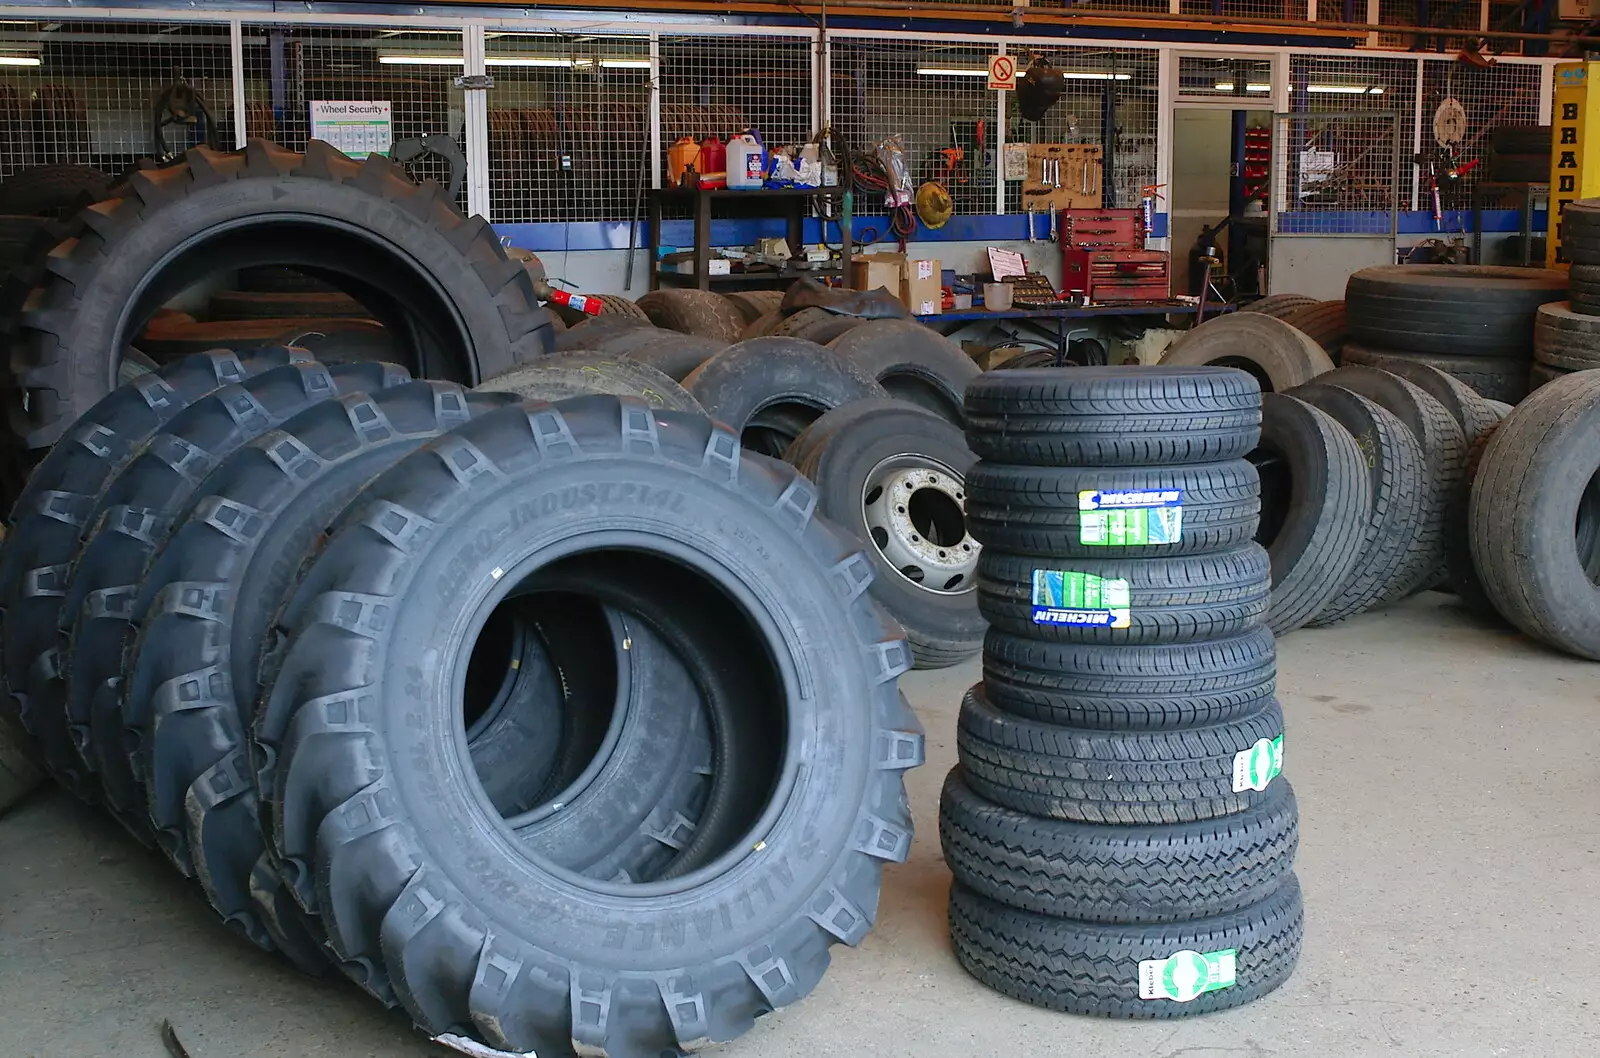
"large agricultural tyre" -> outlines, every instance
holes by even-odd
[[[307,357],[293,350],[260,351],[244,361],[230,352],[220,351],[187,358],[118,387],[80,418],[66,438],[40,460],[12,511],[0,560],[0,674],[4,678],[5,710],[16,710],[27,727],[54,722],[45,702],[31,703],[26,692],[38,673],[59,672],[62,665],[57,631],[63,616],[63,591],[82,536],[93,528],[92,520],[100,494],[157,431],[194,402],[220,388]],[[45,739],[43,764],[81,796],[92,796],[93,784],[68,737]]]
[[[745,325],[742,313],[718,293],[687,288],[670,288],[649,292],[639,299],[638,306],[657,326],[670,330],[730,342],[737,341]]]
[[[870,599],[871,563],[848,537],[816,517],[816,492],[794,470],[742,453],[736,433],[703,420],[612,397],[583,397],[557,405],[524,405],[483,416],[402,462],[363,491],[284,609],[282,661],[258,722],[257,740],[276,753],[273,844],[286,870],[314,880],[315,904],[339,959],[368,963],[426,1033],[465,1032],[500,1050],[645,1058],[743,1034],[759,1015],[798,1001],[821,980],[833,942],[859,943],[874,919],[882,862],[904,860],[912,837],[901,771],[922,762],[922,733],[894,683],[912,661],[904,639]],[[770,695],[763,700],[777,737],[742,745],[729,767],[761,777],[761,795],[746,799],[705,866],[672,881],[631,885],[574,879],[515,841],[482,795],[460,738],[459,675],[483,620],[527,582],[583,554],[596,563],[622,563],[640,584],[666,573],[697,584],[717,600],[702,607],[716,627],[743,627],[763,645]],[[333,706],[371,700],[359,713]]]
[[[1516,357],[1474,356],[1468,357],[1415,353],[1399,349],[1363,345],[1347,341],[1341,356],[1341,364],[1375,367],[1389,370],[1397,362],[1428,367],[1444,373],[1467,386],[1483,399],[1515,403],[1529,392],[1529,359],[1525,356]]]
[[[968,386],[963,404],[969,445],[981,459],[1028,466],[1146,466],[1218,462],[1245,456],[1259,441],[1261,392],[1257,379],[1245,372],[1224,367],[1165,366],[1157,368],[1100,367],[1023,369],[983,373]]]
[[[152,835],[146,795],[148,777],[128,736],[142,729],[146,718],[129,710],[150,705],[149,699],[125,698],[124,648],[130,643],[137,596],[150,562],[170,533],[189,496],[223,458],[312,405],[345,393],[366,392],[409,381],[409,375],[392,365],[373,363],[334,366],[311,363],[281,367],[215,391],[177,414],[135,454],[100,494],[88,519],[88,530],[66,576],[61,604],[62,664],[58,678],[30,681],[30,692],[51,703],[49,727],[37,732],[42,741],[68,734],[84,768],[97,777],[105,804],[136,836]],[[186,704],[211,689],[205,680],[165,687],[163,700]],[[181,605],[204,610],[216,601],[203,587],[187,585],[192,597],[181,599]],[[175,865],[188,874],[189,864],[172,843],[161,844]]]
[[[1240,369],[1254,376],[1264,392],[1282,392],[1334,369],[1334,362],[1318,344],[1305,334],[1282,320],[1256,313],[1237,313],[1214,318],[1190,331],[1167,349],[1160,362],[1163,367],[1207,365]]]
[[[116,383],[118,356],[161,305],[208,274],[261,265],[288,265],[326,281],[357,299],[413,352],[415,374],[473,384],[547,354],[552,340],[548,315],[535,299],[532,281],[519,262],[510,260],[487,221],[462,216],[435,182],[414,184],[395,163],[375,154],[358,163],[322,141],[312,141],[304,155],[256,139],[237,152],[190,149],[182,164],[135,172],[122,187],[121,196],[98,203],[81,214],[82,234],[51,252],[49,281],[30,297],[11,365],[26,400],[12,408],[14,424],[30,448],[48,446]]]
[[[353,318],[364,319],[370,316],[370,311],[348,295],[332,292],[276,292],[222,291],[211,296],[207,314],[211,320],[236,320],[299,318],[314,319]]]
[[[510,394],[468,394],[452,383],[417,381],[320,401],[224,456],[178,509],[168,510],[174,526],[145,570],[128,612],[133,625],[122,663],[122,711],[136,773],[145,777],[149,818],[162,846],[184,871],[195,875],[215,910],[254,942],[266,946],[267,939],[254,911],[249,878],[263,850],[249,775],[246,735],[254,703],[261,692],[258,673],[275,611],[322,532],[362,485],[401,456],[473,417],[515,401]],[[207,689],[198,697],[164,693],[165,688],[191,685]]]
[[[1470,517],[1472,562],[1490,600],[1501,615],[1524,633],[1579,657],[1600,660],[1600,371],[1576,372],[1544,385],[1508,415],[1487,443],[1472,490]]]
[[[1037,818],[989,802],[971,789],[958,765],[947,776],[940,799],[940,837],[945,859],[958,883],[1007,906],[1078,921],[1136,923],[1175,922],[1230,912],[1269,897],[1289,872],[1298,843],[1297,803],[1287,780],[1273,782],[1266,797],[1242,813],[1217,819],[1173,824],[1114,826]]]
[[[1008,907],[958,884],[951,889],[950,924],[957,959],[978,981],[1006,995],[1056,1011],[1121,1018],[1175,1018],[1238,1007],[1271,992],[1288,980],[1298,960],[1304,929],[1303,906],[1299,883],[1291,871],[1271,897],[1229,913],[1182,922],[1136,925],[1082,923]]]
[[[1421,446],[1399,418],[1367,398],[1341,387],[1313,384],[1300,388],[1292,395],[1328,414],[1352,435],[1361,451],[1371,487],[1372,511],[1354,563],[1341,586],[1306,624],[1319,627],[1403,598],[1415,588],[1427,567],[1424,512],[1428,488]]]
[[[979,651],[986,625],[977,608],[975,576],[980,548],[968,531],[965,513],[965,479],[975,460],[958,427],[919,407],[887,397],[853,402],[825,414],[797,438],[784,457],[817,485],[820,514],[854,533],[866,544],[876,572],[871,594],[905,629],[918,668],[942,668],[959,662]]]
[[[1260,475],[1262,516],[1255,539],[1266,547],[1272,563],[1272,594],[1268,625],[1279,636],[1308,623],[1343,586],[1359,558],[1372,517],[1372,488],[1364,453],[1352,435],[1335,418],[1290,394],[1264,394],[1262,442],[1250,457]]]
[[[828,411],[858,400],[887,397],[889,393],[868,374],[818,344],[791,338],[769,337],[738,342],[713,356],[682,381],[685,387],[701,404],[710,417],[733,428],[750,450],[779,459],[805,428]]]
[[[872,320],[850,329],[828,343],[829,348],[871,374],[894,397],[925,407],[959,426],[964,424],[962,405],[966,387],[982,373],[976,363],[947,338],[927,326],[908,320]]]
[[[1540,304],[1565,299],[1568,277],[1561,271],[1484,265],[1391,265],[1365,268],[1350,275],[1346,289],[1347,321],[1351,339],[1363,345],[1451,357],[1525,358],[1532,350],[1534,316]]]

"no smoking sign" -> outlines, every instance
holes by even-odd
[[[1009,55],[995,55],[989,60],[988,71],[988,83],[987,87],[991,90],[1014,90],[1016,86],[1016,58]]]

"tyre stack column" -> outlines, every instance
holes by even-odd
[[[964,696],[958,735],[959,762],[946,779],[941,805],[941,841],[954,877],[949,916],[956,955],[976,979],[1014,998],[1066,1012],[1128,1017],[1174,1017],[1237,1006],[1277,988],[1292,972],[1300,947],[1303,905],[1292,865],[1298,838],[1297,806],[1283,770],[1283,718],[1275,697],[1275,644],[1265,624],[1271,582],[1266,554],[1254,541],[1260,486],[1245,456],[1260,434],[1260,390],[1252,377],[1230,368],[1024,369],[981,376],[967,390],[968,441],[981,460],[967,479],[969,523],[982,544],[978,600],[991,626],[984,648],[984,678]]]

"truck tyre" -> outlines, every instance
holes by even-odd
[[[1262,515],[1255,539],[1267,549],[1272,565],[1272,591],[1268,625],[1277,636],[1298,628],[1315,617],[1345,583],[1358,560],[1373,514],[1372,488],[1364,454],[1354,438],[1335,418],[1290,394],[1266,394],[1263,399],[1262,443],[1250,456],[1261,476]]]
[[[86,234],[58,249],[51,279],[31,300],[13,355],[13,372],[27,399],[12,414],[29,447],[48,446],[114,385],[118,353],[130,344],[156,308],[204,275],[269,263],[301,267],[349,292],[415,351],[425,374],[473,384],[546,354],[552,341],[547,315],[535,299],[531,280],[518,262],[509,260],[487,221],[463,217],[435,183],[415,184],[395,165],[378,154],[357,163],[322,141],[312,141],[303,156],[257,139],[242,150],[222,153],[202,147],[188,151],[183,163],[130,175],[121,196],[98,204],[85,214]]]
[[[993,708],[980,685],[969,689],[962,703],[957,736],[958,755],[968,786],[987,800],[1033,816],[1097,824],[1168,824],[1229,816],[1245,810],[1262,800],[1282,769],[1282,713],[1275,701],[1244,717],[1208,726],[1144,731],[1112,731],[1062,727],[1019,718]]]
[[[1586,315],[1600,315],[1600,265],[1590,264],[1572,264],[1569,268],[1569,297],[1572,311]]]
[[[1317,303],[1317,299],[1301,294],[1287,293],[1289,294],[1275,294],[1260,298],[1241,307],[1238,311],[1242,313],[1257,314],[1275,318],[1280,318],[1288,313]]]
[[[1228,721],[1263,708],[1273,696],[1276,684],[1275,640],[1269,628],[1256,628],[1232,637],[1173,645],[1135,646],[1044,642],[991,629],[985,639],[983,661],[984,689],[992,705],[1019,716],[1066,727],[1123,730],[1141,730],[1200,726]]]
[[[338,958],[371,966],[425,1033],[465,1032],[495,1049],[557,1054],[581,1050],[633,1058],[739,1036],[761,1014],[801,999],[822,977],[832,942],[859,943],[875,917],[881,862],[904,860],[912,837],[901,772],[923,760],[922,735],[894,682],[911,664],[905,641],[867,595],[872,565],[847,536],[815,517],[816,493],[795,471],[741,453],[737,434],[704,420],[612,397],[582,397],[561,404],[510,407],[479,418],[405,460],[362,492],[285,609],[283,661],[264,708],[288,719],[277,756],[274,844],[285,867],[315,881],[316,904]],[[482,618],[537,571],[583,550],[604,563],[631,556],[631,576],[675,569],[721,598],[707,619],[746,628],[764,647],[773,738],[744,743],[728,766],[761,777],[766,793],[745,803],[728,840],[699,871],[667,883],[580,885],[503,835],[504,821],[486,804],[463,757],[456,679]],[[343,729],[329,706],[355,691],[371,695],[372,709]],[[747,908],[728,926],[702,931],[691,925],[732,906]]]
[[[1492,402],[1484,402],[1496,419],[1491,425],[1476,436],[1469,448],[1465,474],[1466,487],[1457,493],[1455,503],[1448,516],[1454,530],[1446,538],[1447,554],[1451,576],[1451,586],[1464,608],[1478,617],[1498,621],[1499,615],[1484,589],[1471,552],[1471,496],[1489,441],[1512,409]]]
[[[1109,367],[1062,370],[1045,368],[983,373],[968,386],[964,403],[969,445],[982,460],[1030,466],[1155,466],[1216,462],[1243,457],[1257,445],[1260,427],[1260,386],[1250,374],[1225,367],[1161,367],[1157,369]]]
[[[59,220],[68,220],[82,208],[110,197],[114,181],[112,176],[90,166],[69,164],[48,164],[27,167],[0,182],[0,214],[50,217]]]
[[[1276,892],[1258,904],[1220,915],[1173,924],[1135,925],[1090,924],[1009,908],[957,884],[950,893],[950,925],[957,959],[977,980],[1001,993],[1038,1006],[1069,1013],[1124,1018],[1177,1018],[1237,1007],[1268,994],[1288,980],[1298,960],[1303,934],[1303,904],[1298,882],[1291,871]],[[1159,971],[1183,959],[1185,983],[1209,975],[1203,957],[1231,952],[1232,985],[1196,995]],[[1153,964],[1150,981],[1142,983],[1141,967]]]
[[[738,340],[745,324],[739,309],[715,292],[692,289],[671,288],[652,291],[639,299],[638,306],[658,327],[732,343]]]
[[[1392,265],[1364,268],[1352,274],[1347,282],[1346,299],[1351,340],[1365,345],[1460,358],[1476,356],[1497,358],[1524,357],[1531,353],[1534,316],[1540,304],[1565,298],[1568,278],[1563,271],[1482,265]]]
[[[1591,198],[1567,202],[1561,210],[1562,236],[1562,251],[1566,258],[1574,264],[1585,265],[1600,265],[1600,199]],[[1553,301],[1560,298],[1549,298]]]
[[[1537,315],[1534,338],[1534,363],[1568,372],[1600,368],[1600,318],[1575,311],[1566,301],[1540,306]]]
[[[638,329],[657,330],[641,312],[640,316],[603,314],[596,317],[588,317],[580,323],[569,325],[568,329],[556,335],[552,345],[556,351],[568,351],[591,350],[598,348],[597,343],[614,333],[627,330]]]
[[[1472,492],[1470,512],[1472,558],[1489,599],[1508,621],[1526,634],[1579,657],[1600,660],[1600,371],[1577,372],[1543,386],[1504,420],[1487,444]]]
[[[36,751],[30,738],[17,720],[8,714],[0,714],[0,815],[45,781],[45,774],[36,763]]]
[[[1416,385],[1392,373],[1366,367],[1352,366],[1339,369],[1321,381],[1363,395],[1400,418],[1418,441],[1423,453],[1426,484],[1421,544],[1429,556],[1411,591],[1424,590],[1448,580],[1444,551],[1446,511],[1457,491],[1462,488],[1467,446],[1462,428],[1444,407]]]
[[[1421,446],[1396,416],[1364,397],[1339,387],[1316,384],[1297,389],[1293,396],[1327,413],[1350,433],[1361,450],[1371,487],[1372,515],[1364,533],[1358,555],[1343,584],[1307,624],[1320,627],[1405,597],[1426,572],[1424,505],[1428,487]]]
[[[652,366],[680,383],[710,358],[728,347],[728,343],[715,339],[652,328],[613,333],[592,343],[595,352],[624,357]]]
[[[983,544],[1005,553],[1045,557],[1138,558],[1214,552],[1234,548],[1253,540],[1260,511],[1260,483],[1254,467],[1244,459],[1217,463],[1177,465],[1171,468],[1133,467],[1024,467],[980,461],[967,476],[967,519],[973,536]],[[1128,508],[1111,507],[1126,501]],[[1170,501],[1177,506],[1154,506]],[[1123,509],[1134,512],[1124,519]]]
[[[888,397],[887,393],[871,376],[817,344],[792,338],[768,337],[735,343],[705,362],[684,380],[685,387],[701,404],[710,417],[733,428],[753,451],[779,458],[805,427],[828,411],[857,400]]]
[[[966,387],[982,373],[974,361],[951,341],[925,325],[905,320],[871,320],[849,330],[828,343],[831,349],[872,375],[896,398],[920,405],[961,427],[964,423],[962,408]]]
[[[1244,812],[1220,819],[1184,823],[1111,827],[1033,817],[988,802],[970,789],[959,766],[949,772],[940,797],[940,845],[956,882],[989,899],[1014,908],[1077,921],[1132,924],[1185,921],[1230,912],[1266,899],[1282,884],[1290,870],[1298,842],[1297,804],[1287,779],[1272,783],[1266,796]]]
[[[748,322],[741,330],[737,340],[742,341],[769,335],[785,319],[781,309],[775,308]]]
[[[964,481],[975,460],[958,428],[929,411],[888,397],[856,401],[826,413],[801,434],[784,457],[817,485],[820,514],[857,535],[876,570],[871,594],[906,631],[917,668],[941,668],[958,663],[979,651],[986,625],[977,608],[975,575],[980,547],[967,530]]]
[[[527,399],[554,401],[587,394],[603,393],[640,398],[653,408],[704,413],[699,404],[680,384],[650,365],[623,356],[610,356],[600,353],[585,353],[550,358],[546,362],[517,369],[480,385],[476,390],[512,394]]]
[[[10,515],[4,546],[0,548],[0,655],[5,685],[4,706],[28,726],[52,723],[45,703],[32,704],[26,696],[33,671],[52,673],[62,668],[56,633],[63,616],[63,589],[83,534],[93,528],[92,517],[103,489],[163,426],[192,403],[219,388],[306,358],[287,349],[261,352],[243,362],[231,352],[218,351],[184,359],[112,391],[76,423],[65,439],[40,460]],[[88,796],[94,787],[68,737],[49,737],[41,746],[45,767],[81,796]]]
[[[1341,359],[1343,364],[1374,367],[1387,370],[1394,361],[1434,368],[1465,384],[1485,400],[1497,400],[1514,404],[1527,394],[1529,360],[1525,357],[1458,357],[1417,354],[1399,350],[1366,346],[1348,342]]]
[[[1168,348],[1161,360],[1162,366],[1203,366],[1237,368],[1254,376],[1263,392],[1283,392],[1334,369],[1334,362],[1320,346],[1306,335],[1282,320],[1256,313],[1237,313],[1214,318],[1191,330]]]
[[[557,316],[570,328],[589,321],[611,318],[628,318],[644,321],[651,319],[635,300],[622,295],[612,294],[585,295],[585,298],[598,302],[602,311],[596,317],[570,307],[551,303],[549,307],[553,315]]]
[[[980,612],[998,630],[1051,642],[1142,644],[1184,643],[1235,635],[1265,622],[1270,591],[1270,561],[1266,550],[1253,543],[1230,551],[1163,558],[1115,559],[1048,559],[1013,556],[986,548],[979,557],[978,602]]]
[[[339,293],[222,291],[212,295],[209,304],[209,318],[214,321],[231,321],[265,319],[324,319],[347,318],[370,319],[370,311],[348,295]]]
[[[1343,347],[1348,337],[1345,302],[1341,300],[1330,300],[1297,307],[1279,316],[1281,320],[1299,330],[1318,344],[1335,364],[1339,364]]]
[[[213,392],[174,416],[120,471],[98,498],[63,588],[61,672],[56,678],[29,683],[39,700],[52,702],[47,725],[36,732],[42,743],[66,736],[92,781],[97,776],[106,805],[135,835],[152,835],[146,792],[149,777],[137,764],[128,732],[146,730],[151,719],[140,711],[148,701],[125,698],[124,647],[132,641],[135,601],[149,563],[174,526],[174,520],[204,477],[226,456],[310,406],[343,393],[366,392],[409,381],[409,376],[392,365],[369,363],[333,367],[312,363],[288,365]],[[203,589],[193,588],[181,605],[202,611],[215,602]],[[186,875],[191,867],[170,843],[161,846]],[[175,700],[186,689],[174,685],[165,692]]]
[[[766,333],[775,337],[792,337],[827,345],[836,338],[861,325],[864,321],[858,317],[834,313],[814,306],[801,309],[783,318]]]
[[[781,306],[785,292],[781,290],[755,290],[729,292],[724,297],[737,308],[747,325],[768,313],[777,311]]]

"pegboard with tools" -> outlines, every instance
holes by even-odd
[[[1028,172],[1022,188],[1022,202],[1024,210],[1038,213],[1099,206],[1102,201],[1102,146],[1087,144],[1036,144],[1028,146]]]

